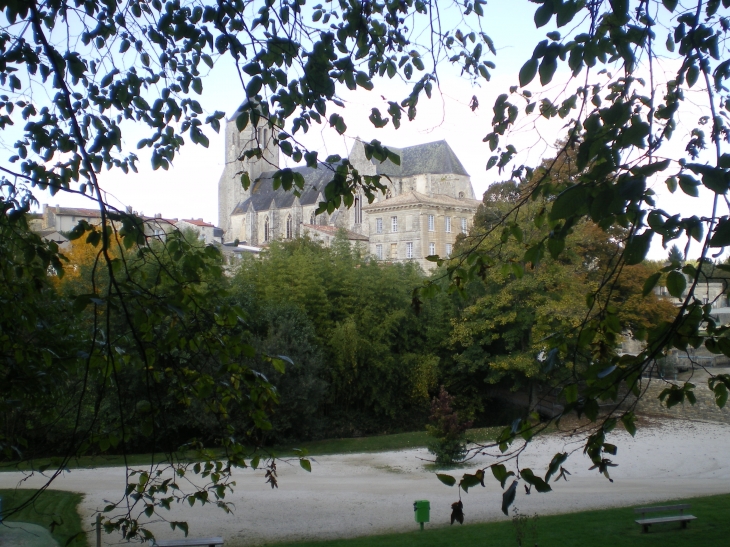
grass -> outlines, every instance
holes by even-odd
[[[88,547],[86,536],[83,532],[81,519],[76,508],[82,499],[82,494],[55,490],[45,490],[32,504],[26,507],[19,512],[7,517],[7,522],[23,522],[35,524],[50,530],[53,537],[61,547]],[[28,489],[0,489],[0,496],[5,510],[22,503],[31,497],[35,491]],[[51,529],[52,522],[58,523]],[[75,538],[67,544],[70,538]]]
[[[537,521],[537,533],[536,542],[528,530],[523,544],[527,547],[536,543],[541,547],[663,547],[712,546],[727,545],[730,534],[730,494],[717,496],[687,499],[680,502],[691,504],[691,513],[699,518],[690,523],[688,529],[680,530],[678,522],[651,526],[648,534],[641,533],[641,527],[634,522],[637,517],[631,508],[609,509],[540,517]],[[488,523],[435,527],[427,524],[424,532],[417,531],[415,522],[413,532],[338,540],[267,544],[271,547],[452,547],[517,547],[514,524],[510,521]],[[665,505],[670,504],[663,502],[651,505]]]
[[[368,437],[331,439],[271,447],[271,451],[281,457],[293,456],[295,448],[306,449],[309,456],[314,456],[368,452],[379,452],[401,450],[426,447],[429,439],[425,431],[412,432]],[[101,455],[99,456],[87,456],[72,460],[68,465],[68,469],[113,467],[124,466],[124,458],[120,455]],[[28,461],[17,465],[9,462],[0,464],[0,471],[12,471],[37,469],[44,465],[50,465],[51,470],[57,468],[59,460],[51,458],[34,460],[31,465]],[[501,428],[477,428],[468,430],[467,438],[475,442],[486,442],[495,438]],[[127,463],[132,467],[148,466],[152,460],[152,456],[148,454],[136,454],[127,456]],[[162,453],[155,457],[155,463],[163,463],[167,460]]]

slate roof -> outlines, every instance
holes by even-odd
[[[377,173],[394,177],[406,177],[424,173],[439,174],[453,174],[469,176],[456,155],[445,140],[403,148],[388,147],[400,155],[401,165],[397,166],[388,160],[382,163],[373,160]],[[237,205],[231,214],[236,215],[245,214],[252,206],[255,211],[269,210],[273,204],[275,209],[290,208],[294,202],[295,197],[293,193],[282,189],[273,190],[273,171],[264,173],[254,183],[250,197]],[[316,169],[304,166],[291,169],[303,175],[305,182],[299,202],[303,205],[311,205],[318,202],[319,196],[324,187],[332,178],[332,170],[321,165]],[[452,200],[462,206],[465,202],[474,200]]]
[[[389,199],[382,200],[362,206],[364,210],[376,210],[382,208],[422,204],[438,206],[448,206],[461,208],[468,207],[476,209],[481,202],[470,198],[460,199],[455,198],[445,195],[437,194],[432,197],[415,191],[411,191]]]
[[[348,230],[336,226],[304,224],[303,227],[308,230],[321,232],[330,236],[336,236],[339,231],[343,230],[348,240],[370,241],[368,237],[364,235]]]
[[[387,147],[400,156],[400,166],[395,165],[389,159],[382,163],[374,161],[378,174],[399,177],[406,177],[424,173],[439,174],[454,174],[469,176],[459,159],[445,140],[432,142],[403,148]]]
[[[37,232],[38,235],[44,239],[56,241],[57,243],[64,242],[68,242],[69,240],[68,238],[53,228],[47,228],[49,229],[44,229]]]
[[[273,189],[273,171],[262,174],[254,184],[249,198],[238,204],[231,215],[244,214],[252,205],[255,211],[269,210],[273,202],[275,208],[290,208],[294,202],[295,197],[293,192],[284,190],[283,188]],[[302,205],[311,205],[318,202],[321,189],[332,179],[332,171],[324,166],[315,169],[304,166],[291,169],[303,175],[305,183],[299,199]]]

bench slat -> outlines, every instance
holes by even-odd
[[[679,511],[689,509],[691,506],[688,504],[678,504],[680,505],[665,506],[661,506],[638,508],[634,509],[634,513],[647,513],[651,512],[674,511]]]
[[[222,546],[224,542],[222,537],[213,537],[209,538],[191,538],[167,540],[156,540],[152,545],[156,547],[199,547]]]
[[[697,519],[697,517],[690,515],[683,515],[679,516],[660,517],[648,519],[641,519],[634,521],[637,523],[643,525],[671,522],[688,521]]]

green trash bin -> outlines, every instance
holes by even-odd
[[[420,524],[421,531],[424,527],[424,523],[428,523],[430,520],[430,502],[427,500],[418,500],[413,503],[415,517],[415,521]]]

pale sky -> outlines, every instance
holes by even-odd
[[[380,96],[399,101],[408,93],[408,87],[394,80],[378,79],[373,91],[344,92],[340,95],[346,104],[343,114],[348,125],[348,132],[343,137],[327,127],[313,127],[306,136],[299,132],[296,137],[310,147],[319,151],[320,159],[334,153],[346,156],[354,138],[377,139],[386,145],[401,147],[444,139],[450,144],[470,175],[478,199],[491,182],[505,179],[494,169],[487,172],[484,167],[491,153],[482,139],[491,131],[492,105],[499,94],[509,92],[509,87],[517,84],[519,69],[530,56],[535,45],[555,28],[555,21],[537,31],[532,21],[535,4],[503,0],[488,4],[482,28],[494,41],[498,55],[487,54],[487,58],[497,65],[491,81],[476,85],[458,77],[458,71],[445,67],[441,73],[441,91],[435,90],[431,101],[423,97],[418,106],[418,115],[412,123],[405,118],[397,131],[390,125],[377,130],[367,118],[372,107],[378,107],[386,115],[387,104]],[[208,129],[210,145],[207,149],[188,142],[169,170],[152,171],[146,150],[140,151],[139,174],[124,175],[121,171],[102,171],[100,181],[112,204],[118,206],[131,205],[136,211],[149,215],[160,213],[166,218],[201,218],[212,223],[218,223],[217,185],[224,163],[223,131],[218,135]],[[244,94],[232,62],[227,57],[220,60],[203,82],[202,107],[209,112],[222,109],[229,117],[243,99]],[[534,165],[554,152],[550,146],[565,133],[564,120],[556,119],[549,121],[540,118],[536,124],[518,125],[510,140],[521,153],[519,162]],[[667,192],[662,179],[653,186],[660,195],[659,203],[669,211],[709,216],[709,192],[696,199],[689,199],[679,191],[673,196]],[[81,197],[60,193],[54,196],[37,191],[38,202],[52,205],[93,207],[94,203]],[[567,72],[557,72],[553,84],[541,91],[537,79],[527,87],[534,92],[543,91],[547,97],[558,97],[567,81]],[[679,125],[672,147],[680,158],[691,128]],[[143,134],[133,127],[126,127],[124,137],[125,145],[132,151]],[[656,237],[649,257],[662,259],[666,254]],[[689,111],[683,116],[689,127],[700,115],[699,106],[696,112]],[[473,113],[468,106],[474,95],[481,106]],[[669,59],[667,65],[669,74],[674,67]],[[697,100],[700,105],[704,96],[698,94]],[[664,35],[657,41],[663,43]]]

